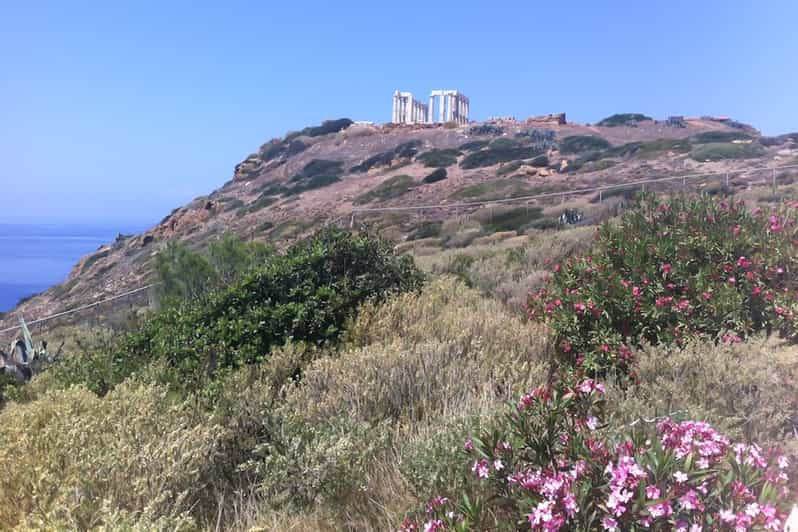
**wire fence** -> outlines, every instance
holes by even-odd
[[[475,209],[492,206],[584,195],[598,193],[598,200],[602,202],[602,194],[607,191],[629,188],[641,187],[644,192],[647,185],[682,181],[682,185],[686,187],[688,183],[720,177],[725,177],[725,185],[729,186],[731,177],[750,177],[756,174],[768,174],[774,193],[777,186],[777,172],[785,170],[798,169],[798,164],[773,167],[765,167],[682,175],[638,180],[586,188],[524,196],[511,197],[480,201],[389,207],[354,208],[347,214],[329,219],[323,226],[342,225],[347,224],[353,228],[358,214],[423,211],[461,209]],[[151,283],[119,294],[27,322],[31,326],[74,314],[145,291],[153,287],[157,283]],[[0,329],[0,334],[14,333],[22,327],[19,325]]]

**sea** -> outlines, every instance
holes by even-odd
[[[140,225],[108,222],[100,224],[0,224],[0,312],[5,312],[15,307],[20,300],[29,297],[65,280],[72,267],[84,256],[95,250],[102,245],[113,242],[118,234],[132,234],[142,231],[146,226]]]

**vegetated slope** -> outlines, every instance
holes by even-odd
[[[144,285],[150,278],[154,254],[175,238],[197,245],[228,232],[244,238],[262,239],[283,245],[331,221],[349,220],[353,208],[447,204],[462,201],[472,202],[561,191],[651,177],[789,163],[798,158],[798,135],[762,138],[751,127],[709,119],[689,119],[677,124],[648,120],[626,122],[610,127],[563,124],[532,119],[481,123],[409,126],[356,124],[347,119],[329,121],[268,142],[236,166],[232,179],[216,190],[174,210],[159,223],[140,235],[122,236],[81,260],[65,282],[33,297],[0,319],[0,325],[14,325],[19,313],[32,319]],[[443,223],[450,217],[481,213],[477,207],[463,211],[432,209],[403,217],[360,214],[357,221],[376,221],[385,235],[398,240],[420,237],[431,223]],[[513,229],[506,224],[530,225],[535,215],[507,214],[509,222],[488,224],[496,230]],[[538,221],[543,227],[551,221]]]

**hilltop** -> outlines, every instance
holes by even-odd
[[[234,167],[233,177],[216,190],[176,209],[143,234],[122,236],[80,260],[64,283],[33,297],[5,315],[4,324],[12,324],[17,311],[29,318],[43,316],[147,284],[154,255],[174,238],[197,245],[229,232],[246,239],[262,239],[282,246],[328,223],[349,224],[353,209],[439,205],[470,204],[459,208],[434,208],[400,214],[358,213],[357,222],[373,222],[384,235],[398,242],[411,240],[411,248],[435,238],[465,242],[500,231],[547,227],[556,222],[558,199],[536,201],[522,214],[507,210],[486,214],[480,203],[497,199],[552,193],[658,177],[789,165],[798,162],[798,134],[764,138],[752,127],[725,119],[710,118],[658,121],[641,115],[627,114],[613,116],[594,125],[564,123],[557,115],[523,120],[504,119],[468,124],[404,125],[355,123],[347,119],[333,120],[269,141]],[[477,220],[459,233],[440,235],[446,221],[465,217]],[[734,179],[731,186],[745,189],[752,180]],[[779,173],[779,179],[791,179],[789,174]]]

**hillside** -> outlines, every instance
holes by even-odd
[[[493,208],[486,219],[480,203],[496,199],[552,193],[658,177],[789,165],[798,161],[798,137],[788,135],[776,138],[762,138],[755,129],[734,122],[691,118],[681,123],[623,119],[628,115],[616,115],[598,125],[561,124],[554,120],[539,119],[494,121],[485,123],[406,126],[353,124],[348,120],[331,121],[268,142],[236,166],[233,177],[220,188],[177,209],[143,234],[123,236],[80,260],[66,281],[22,303],[0,320],[2,326],[14,325],[17,312],[29,318],[47,315],[147,284],[153,256],[173,238],[199,244],[229,231],[246,239],[264,239],[282,246],[326,223],[350,223],[353,209],[470,203],[460,208],[439,208],[396,214],[358,212],[356,222],[374,222],[386,236],[398,241],[440,236],[441,221],[474,217],[479,223],[467,227],[468,239],[505,230],[524,230],[537,222],[542,228],[556,212],[531,210],[526,205],[545,207],[559,204],[560,199],[525,202],[526,215],[495,220]],[[752,181],[769,179],[762,172],[749,179],[733,179],[732,186],[744,189]],[[781,180],[792,178],[780,172]]]

